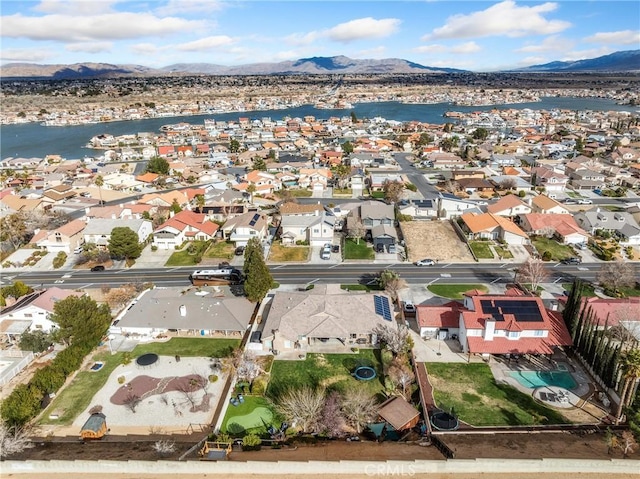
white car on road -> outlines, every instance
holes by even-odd
[[[433,266],[436,264],[434,260],[432,259],[422,259],[415,262],[416,267],[417,266]]]

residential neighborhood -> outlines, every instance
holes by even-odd
[[[293,453],[300,441],[419,446],[408,458],[467,458],[463,441],[482,427],[520,437],[523,431],[594,434],[581,453],[638,459],[631,430],[639,424],[636,364],[640,334],[638,264],[640,260],[640,135],[636,118],[615,112],[503,110],[451,114],[444,125],[354,117],[249,118],[240,114],[237,120],[168,123],[157,131],[86,138],[97,158],[12,158],[2,162],[0,201],[2,236],[0,335],[1,412],[18,428],[36,421],[45,437],[96,439],[132,435],[149,437],[158,456],[175,460],[247,460],[274,447]],[[17,408],[29,390],[28,408]],[[158,453],[162,440],[173,445]]]

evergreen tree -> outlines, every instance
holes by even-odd
[[[273,278],[268,268],[265,263],[262,246],[260,242],[257,238],[251,238],[249,241],[245,250],[244,271],[246,278],[244,286],[245,292],[248,299],[253,302],[258,302],[262,300],[273,284]]]
[[[167,160],[161,157],[156,156],[151,158],[148,162],[146,169],[147,173],[148,172],[164,175],[168,175],[170,170],[169,164]]]
[[[110,256],[116,259],[134,259],[140,256],[142,250],[137,233],[128,227],[116,227],[112,230],[108,245]]]
[[[56,302],[54,306],[54,312],[50,319],[59,326],[55,332],[56,339],[67,344],[72,342],[76,345],[90,344],[92,347],[106,331],[111,321],[111,316],[109,307],[105,304],[98,306],[95,300],[87,296],[77,297],[73,295],[63,300]],[[72,348],[67,348],[64,353]]]

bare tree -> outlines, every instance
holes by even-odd
[[[623,453],[623,456],[626,457],[631,453],[633,453],[638,445],[633,434],[630,430],[624,430],[621,434],[619,442],[619,447]]]
[[[370,394],[365,390],[360,388],[352,388],[347,390],[343,398],[342,405],[342,411],[348,424],[360,433],[366,424],[374,420],[377,416],[378,409],[375,397]]]
[[[404,398],[408,400],[410,397],[410,386],[415,380],[415,376],[410,366],[406,362],[404,358],[396,357],[390,366],[387,375],[394,385],[396,387],[401,389],[401,392]]]
[[[131,393],[125,399],[123,404],[133,413],[137,412],[136,411],[137,406],[139,405],[141,401],[140,397],[136,395]]]
[[[394,302],[396,302],[398,298],[398,292],[402,289],[407,288],[407,282],[401,278],[397,272],[390,270],[383,270],[380,274],[378,280],[380,285],[391,297]]]
[[[378,326],[373,329],[373,333],[377,335],[379,341],[385,344],[388,349],[395,355],[403,353],[408,347],[409,332],[408,328],[388,325],[381,326]]]
[[[405,187],[404,183],[400,181],[396,180],[390,181],[388,180],[384,182],[383,187],[384,196],[386,200],[392,203],[397,203]]]
[[[193,385],[190,380],[189,382],[184,382],[177,387],[178,392],[180,392],[185,401],[190,405],[190,409],[194,410],[197,404],[194,389],[196,389],[198,385]]]
[[[517,184],[517,182],[516,178],[508,177],[509,178],[505,178],[500,181],[498,186],[502,189],[506,190],[510,190],[515,188]]]
[[[321,415],[325,402],[325,393],[323,389],[315,389],[305,386],[300,389],[290,390],[279,398],[276,406],[279,412],[290,421],[293,425],[298,427],[304,432],[318,432]]]
[[[127,304],[128,302],[136,296],[136,291],[134,287],[124,286],[126,287],[111,289],[105,296],[104,298],[111,308],[120,308]]]
[[[550,275],[543,261],[535,258],[528,258],[526,262],[518,269],[518,275],[520,283],[530,284],[530,290],[535,293],[540,285]]]
[[[366,233],[366,229],[362,221],[358,218],[352,218],[354,219],[346,224],[348,224],[347,235],[350,238],[355,240],[358,245],[360,241],[364,237]]]
[[[236,371],[237,377],[238,379],[246,381],[249,383],[249,389],[251,389],[254,380],[261,374],[262,370],[254,353],[250,351],[244,351],[242,355]]]
[[[332,391],[326,399],[320,417],[320,427],[324,433],[325,433],[330,437],[341,437],[344,433],[345,420],[341,410],[341,399],[340,394],[336,391]]]
[[[542,228],[539,232],[540,235],[545,237],[548,238],[552,238],[555,233],[556,229],[550,226],[547,226]]]
[[[636,282],[633,268],[630,263],[626,263],[621,260],[617,260],[617,261],[605,263],[601,268],[597,276],[599,284],[604,288],[612,291],[615,293],[619,293],[621,288],[634,286]]]
[[[0,458],[3,459],[12,455],[20,453],[29,448],[34,447],[29,436],[29,430],[27,429],[7,426],[4,421],[0,421]]]
[[[160,457],[164,457],[169,455],[175,452],[176,448],[175,442],[170,440],[158,440],[153,444],[152,448]]]

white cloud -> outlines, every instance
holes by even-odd
[[[417,47],[412,50],[413,52],[418,53],[442,53],[447,52],[448,48],[443,45],[439,44],[432,44],[430,45],[426,45]]]
[[[175,48],[181,51],[205,51],[223,46],[231,45],[234,41],[231,37],[224,35],[220,35],[218,36],[213,36],[207,37],[194,41],[176,45]]]
[[[140,38],[151,36],[160,36],[199,29],[204,26],[203,21],[181,19],[172,17],[162,18],[146,13],[106,13],[89,17],[70,15],[48,15],[41,17],[27,17],[20,14],[4,16],[0,19],[0,25],[3,37],[26,38],[33,40],[51,40],[65,42],[77,42]]]
[[[16,48],[14,49],[2,49],[0,53],[0,60],[10,62],[42,62],[48,60],[53,54],[53,52],[49,50],[38,48],[31,49],[27,48]]]
[[[567,52],[562,55],[561,60],[564,61],[573,61],[596,58],[602,56],[609,54],[614,52],[614,50],[608,47],[602,47],[598,48],[584,50],[579,50]]]
[[[474,42],[470,41],[453,46],[450,48],[450,52],[456,54],[468,54],[477,52],[482,50],[482,48]]]
[[[109,52],[114,45],[110,42],[89,42],[87,43],[77,43],[69,44],[65,46],[65,50],[73,52],[98,53]]]
[[[526,45],[514,51],[518,52],[526,53],[547,52],[561,52],[572,49],[576,45],[574,41],[554,35],[546,38],[541,42]]]
[[[420,46],[411,50],[414,52],[424,54],[446,54],[444,53],[453,54],[468,54],[475,53],[482,50],[480,46],[471,40],[470,42],[461,43],[456,45],[448,46],[440,44],[435,44]]]
[[[366,59],[374,58],[375,59],[381,59],[387,57],[387,50],[385,46],[380,46],[369,49],[357,51],[354,55],[349,55],[355,58]]]
[[[43,0],[33,8],[36,11],[52,14],[66,14],[79,16],[82,15],[94,15],[113,11],[112,6],[122,0],[100,0],[96,1],[84,0]]]
[[[401,21],[393,18],[379,20],[369,17],[354,20],[340,24],[328,29],[303,33],[295,33],[287,36],[283,39],[287,43],[296,46],[310,45],[322,38],[326,38],[332,41],[343,43],[348,43],[359,40],[388,37],[397,31]]]
[[[585,38],[584,40],[591,43],[610,44],[626,45],[631,44],[640,45],[640,31],[624,30],[625,31],[609,32],[598,32],[591,36]]]
[[[140,43],[130,46],[130,50],[134,53],[141,56],[149,56],[154,55],[160,50],[155,44],[151,43]]]
[[[543,15],[554,11],[557,7],[557,3],[549,2],[533,6],[518,6],[513,0],[507,0],[500,3],[493,5],[485,10],[475,12],[468,15],[455,15],[448,18],[445,25],[434,30],[431,34],[424,36],[422,40],[449,38],[465,38],[495,36],[517,37],[527,35],[538,35],[558,33],[570,27],[571,23],[560,20],[547,20]]]
[[[156,8],[154,12],[161,16],[170,15],[189,13],[208,13],[222,10],[226,5],[226,3],[218,0],[169,0],[166,5]]]
[[[365,18],[356,19],[336,26],[325,31],[323,35],[334,41],[345,43],[363,39],[379,38],[388,37],[397,31],[401,21],[398,19],[391,18],[378,20],[370,17]]]

